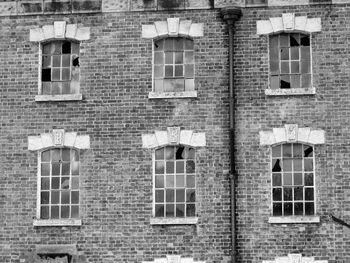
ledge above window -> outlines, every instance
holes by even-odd
[[[265,91],[265,95],[272,96],[276,96],[295,95],[312,95],[316,94],[316,90],[313,86],[312,88],[304,88],[286,89],[266,89]]]
[[[285,217],[269,217],[269,223],[276,224],[287,224],[304,223],[320,223],[320,217],[318,216],[287,216]]]
[[[81,226],[82,224],[82,220],[80,219],[46,219],[48,220],[42,219],[34,219],[33,224],[33,226],[39,227],[44,226]]]
[[[196,98],[197,96],[197,91],[185,91],[181,92],[149,92],[149,99],[155,99],[172,98]]]
[[[194,225],[198,223],[198,217],[177,218],[156,218],[154,217],[150,219],[150,224],[153,225]]]
[[[54,101],[76,101],[83,100],[83,98],[82,94],[62,94],[58,95],[36,95],[35,97],[35,101],[37,102]]]

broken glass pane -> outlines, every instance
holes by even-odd
[[[69,177],[62,177],[61,180],[61,189],[69,189]]]
[[[70,54],[71,52],[71,42],[64,42],[62,45],[62,53],[65,54]]]
[[[183,64],[183,52],[175,52],[175,64]]]
[[[162,204],[156,204],[155,207],[155,216],[158,217],[164,217],[164,205]]]
[[[280,160],[281,159],[273,159],[272,162],[272,172],[279,172],[281,171]]]
[[[49,207],[47,206],[41,206],[40,213],[40,218],[43,219],[49,219]]]
[[[155,51],[159,51],[163,50],[164,42],[164,40],[157,40],[159,41],[155,41],[154,44],[154,49]]]
[[[166,217],[174,217],[175,214],[173,213],[175,213],[174,208],[174,204],[167,204],[166,207]]]
[[[49,192],[41,192],[41,204],[49,204]]]
[[[282,75],[281,78],[280,88],[283,89],[289,89],[291,88],[290,81],[290,76],[288,75]]]
[[[166,177],[166,182],[165,186],[168,187],[174,187],[174,175],[172,174],[167,174]]]
[[[78,218],[79,216],[79,206],[72,206],[71,209],[71,218]]]
[[[187,175],[186,178],[186,187],[189,188],[194,188],[195,186],[195,177],[192,173],[192,175]]]
[[[185,64],[194,64],[194,52],[192,51],[186,51],[185,54]]]
[[[294,189],[292,188],[283,188],[283,200],[286,201],[291,201],[293,196],[292,190]]]
[[[296,88],[300,88],[301,87],[300,84],[301,77],[298,73],[297,75],[291,75],[291,88],[296,89]]]
[[[287,62],[281,62],[281,73],[290,73],[289,65],[289,61]]]
[[[294,176],[294,185],[301,185],[303,184],[302,177],[302,173],[295,173]]]
[[[310,46],[310,40],[309,36],[303,35],[299,36],[301,37],[300,42],[302,46]]]
[[[182,147],[177,147],[175,148],[176,152],[176,160],[179,160],[184,159],[184,147],[180,146]]]
[[[279,83],[280,81],[279,76],[272,76],[270,79],[270,86],[271,84],[270,88],[273,89],[279,89]]]
[[[293,47],[298,47],[300,44],[300,38],[299,34],[290,34],[290,46]]]
[[[293,204],[291,203],[284,203],[283,208],[284,206],[284,216],[289,216],[293,214]]]
[[[61,218],[69,218],[69,214],[70,208],[69,206],[62,206],[61,209]]]
[[[176,192],[176,202],[185,202],[185,190],[183,189],[177,189]]]
[[[184,162],[182,161],[177,161],[176,164],[176,173],[184,173]]]
[[[305,188],[305,200],[314,200],[314,189],[312,188]]]
[[[274,173],[272,176],[272,185],[275,186],[281,186],[282,182],[281,184],[281,174],[279,173]]]
[[[156,190],[155,193],[155,202],[159,203],[162,202],[160,203],[164,202],[164,190]]]
[[[51,206],[51,218],[54,219],[58,219],[59,217],[59,206]]]
[[[306,173],[305,176],[304,181],[305,179],[305,186],[312,186],[314,185],[313,180],[313,174],[311,173]]]
[[[70,191],[62,191],[61,194],[61,204],[69,204],[70,202]]]
[[[173,71],[173,66],[171,65],[166,65],[165,68],[165,77],[173,77],[174,72]]]
[[[278,35],[280,36],[280,46],[283,47],[289,47],[289,34],[282,34]]]
[[[310,203],[309,202],[305,203],[305,215],[314,215],[314,203]]]
[[[303,203],[295,203],[294,206],[294,215],[303,215]]]
[[[195,190],[193,189],[186,189],[186,202],[195,202]]]
[[[175,198],[175,191],[172,189],[166,189],[166,200],[167,204],[169,202],[174,202]]]
[[[282,189],[280,188],[273,188],[273,201],[282,201]]]
[[[175,169],[174,164],[174,162],[172,161],[168,162],[166,162],[166,173],[170,174],[168,173],[173,174],[174,172],[174,167]]]
[[[175,77],[182,77],[184,75],[183,72],[183,66],[181,65],[176,65],[175,68]]]
[[[186,207],[186,216],[189,217],[194,217],[195,215],[195,204],[187,204]]]
[[[185,79],[185,90],[188,91],[193,91],[194,89],[194,79]]]
[[[313,157],[313,148],[312,146],[304,145],[304,157]]]
[[[157,78],[163,78],[164,76],[164,66],[162,65],[159,66],[155,65],[154,68],[154,77]]]
[[[59,204],[60,196],[60,192],[58,191],[52,191],[51,194],[51,204]]]
[[[273,203],[273,216],[281,216],[282,214],[282,204],[280,203]]]
[[[188,78],[193,78],[194,76],[194,65],[192,64],[188,65],[185,65],[185,77]]]
[[[73,56],[73,58],[72,63],[73,67],[79,67],[80,66],[79,57],[77,57]]]
[[[177,204],[176,207],[176,217],[184,217],[185,207],[185,205],[183,204]]]
[[[301,187],[295,187],[294,190],[294,200],[303,200],[303,188]]]
[[[176,177],[176,187],[185,187],[185,177],[186,176],[182,175],[177,174]]]
[[[45,81],[51,81],[51,69],[49,68],[47,69],[42,69],[42,79],[43,83]]]
[[[155,176],[155,188],[164,188],[164,177],[163,175],[161,176]]]
[[[284,186],[289,185],[287,186],[292,185],[292,180],[293,174],[291,173],[284,173],[283,176],[283,184]]]
[[[71,203],[74,204],[79,204],[79,192],[77,191],[72,191],[71,194]]]
[[[173,54],[175,53],[171,52],[165,52],[165,64],[174,64],[173,56],[174,56]]]

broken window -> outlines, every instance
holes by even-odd
[[[42,83],[41,92],[44,95],[73,94],[79,93],[79,43],[68,41],[51,41],[53,42],[46,43],[42,45],[41,79]]]
[[[314,154],[313,147],[305,144],[292,143],[294,144],[285,144],[274,146],[272,148],[272,196],[273,216],[311,216],[315,214],[315,195],[314,176],[315,172],[314,165]]]
[[[79,169],[80,165],[79,156],[79,151],[68,148],[56,148],[43,151],[40,155],[40,219],[62,219],[79,218]]]
[[[181,146],[166,146],[155,151],[154,166],[154,213],[155,217],[194,217],[196,209],[195,171],[195,152],[194,148]]]
[[[38,262],[43,263],[71,263],[72,261],[72,256],[67,254],[42,254],[44,255],[39,255],[39,259],[37,259]]]
[[[270,89],[287,89],[308,88],[312,88],[311,63],[311,55],[310,36],[297,33],[284,33],[276,35],[270,35],[270,42],[269,50],[270,60]]]
[[[154,81],[153,88],[155,92],[175,92],[190,91],[194,90],[194,45],[192,39],[171,37],[154,41],[153,67]]]

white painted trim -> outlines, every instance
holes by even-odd
[[[166,257],[162,258],[157,258],[153,261],[142,261],[142,263],[205,263],[205,261],[194,261],[194,259],[192,258],[181,258],[181,256],[179,255],[167,255]]]
[[[33,222],[33,226],[39,227],[42,226],[81,226],[82,224],[82,220],[80,219],[61,219],[53,220],[55,219],[46,220],[34,219]]]
[[[316,32],[321,32],[322,28],[321,22],[321,18],[308,18],[304,16],[295,17],[294,13],[288,13],[284,14],[280,17],[269,18],[269,20],[261,20],[257,21],[257,35],[264,35],[275,34],[283,32],[298,32],[302,33],[309,34]]]
[[[56,101],[76,101],[83,100],[83,98],[82,94],[62,94],[58,95],[36,95],[35,97],[35,101],[37,102]],[[41,81],[39,81],[39,93],[41,90]]]
[[[284,257],[276,257],[276,259],[271,261],[272,260],[263,260],[262,263],[282,263],[280,262],[287,263],[303,262],[314,263],[328,263],[328,261],[326,260],[315,260],[314,257],[303,257],[302,254],[288,254],[288,256]]]
[[[194,23],[190,20],[181,20],[178,18],[169,18],[165,21],[157,21],[150,25],[142,25],[142,38],[150,39],[170,37],[187,37],[191,38],[198,37],[204,37],[204,29],[203,31],[204,23]]]
[[[197,98],[197,91],[186,91],[182,92],[149,92],[148,98],[151,99],[164,99],[169,98],[167,99],[185,98]]]
[[[318,216],[284,216],[282,217],[269,217],[269,223],[278,224],[285,224],[302,223],[320,223],[320,217]]]
[[[198,217],[194,217],[176,218],[160,218],[152,217],[150,220],[150,224],[153,225],[190,225],[197,224],[198,222]]]

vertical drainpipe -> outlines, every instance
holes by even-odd
[[[236,233],[236,193],[235,189],[236,185],[235,156],[234,153],[235,131],[235,118],[234,83],[234,58],[233,60],[234,52],[234,25],[236,21],[240,18],[241,14],[241,9],[238,7],[228,7],[220,10],[224,20],[228,23],[229,37],[229,109],[230,131],[229,129],[230,137],[230,175],[231,215],[231,263],[237,263]]]

